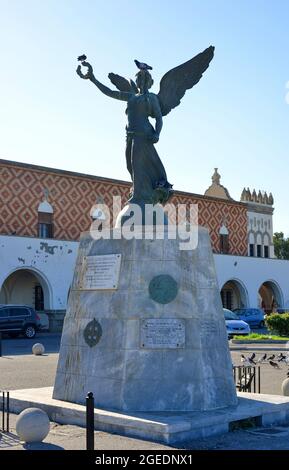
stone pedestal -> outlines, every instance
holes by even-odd
[[[65,319],[53,398],[83,404],[88,391],[93,391],[96,407],[124,411],[193,411],[212,410],[238,404],[232,374],[232,365],[229,351],[224,318],[208,231],[199,227],[197,248],[191,251],[180,250],[180,239],[169,239],[167,231],[164,239],[107,239],[95,240],[88,234],[82,235]]]

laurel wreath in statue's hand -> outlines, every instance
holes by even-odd
[[[77,74],[83,79],[92,79],[94,75],[93,74],[93,69],[91,65],[88,62],[84,61],[83,61],[80,66],[79,64],[76,70]],[[86,74],[83,74],[81,70],[81,66],[84,66],[88,69]]]

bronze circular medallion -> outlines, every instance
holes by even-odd
[[[162,274],[154,277],[150,282],[149,287],[149,295],[154,301],[162,304],[166,304],[174,300],[177,295],[178,291],[178,286],[176,280],[171,276],[166,274]]]

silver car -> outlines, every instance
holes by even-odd
[[[240,320],[237,314],[228,309],[223,309],[227,331],[228,339],[232,338],[235,335],[247,335],[251,333],[250,327],[247,323],[242,320]]]

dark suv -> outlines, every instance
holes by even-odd
[[[22,334],[27,338],[33,338],[38,330],[41,328],[41,323],[39,317],[33,308],[27,306],[17,305],[0,305],[0,331],[4,333],[8,333],[12,337],[16,337]]]

